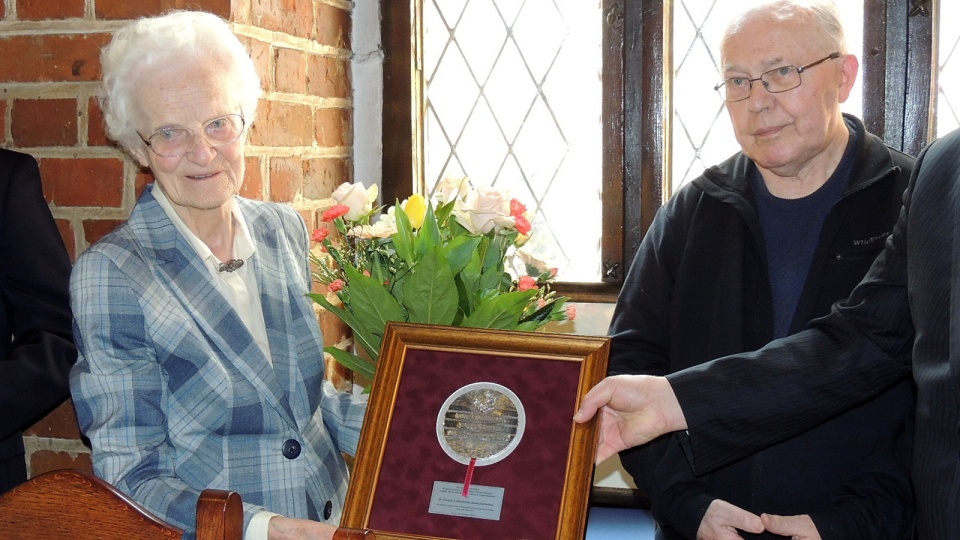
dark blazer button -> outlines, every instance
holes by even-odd
[[[332,501],[328,500],[325,504],[323,510],[323,519],[326,520],[330,519],[333,509]]]
[[[289,459],[295,459],[300,455],[301,451],[301,446],[298,440],[290,439],[285,441],[282,448],[282,452],[284,456]]]

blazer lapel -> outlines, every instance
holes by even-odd
[[[275,377],[283,396],[283,403],[289,410],[294,420],[309,417],[309,413],[297,406],[297,397],[292,389],[298,384],[294,379],[296,366],[294,359],[296,352],[292,340],[297,338],[298,330],[294,324],[290,303],[295,302],[291,295],[292,285],[284,266],[291,255],[280,249],[278,225],[263,218],[254,205],[241,204],[241,209],[256,243],[257,256],[254,257],[254,267],[260,290],[260,300],[264,318],[270,322],[267,328],[267,334]]]
[[[318,392],[323,373],[321,338],[315,312],[305,297],[309,287],[305,252],[298,253],[289,243],[291,234],[283,228],[294,225],[277,218],[274,211],[241,199],[240,206],[257,246],[255,266],[260,286],[260,298],[264,317],[271,322],[267,330],[274,368],[278,383],[283,390],[293,416],[298,421],[309,422],[315,406],[311,404],[311,392]],[[304,275],[303,281],[297,278]]]

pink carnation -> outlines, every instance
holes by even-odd
[[[566,305],[566,316],[568,320],[575,320],[577,315],[576,311],[576,307],[572,305],[568,305],[567,307]]]
[[[330,292],[337,292],[343,289],[345,285],[343,279],[337,279],[328,284],[328,288]]]
[[[527,210],[524,204],[517,199],[510,199],[510,215],[516,218],[523,215]]]
[[[329,230],[325,228],[318,229],[314,229],[312,236],[312,240],[315,242],[322,242],[326,239],[329,234]]]
[[[538,287],[536,279],[530,276],[524,276],[519,279],[518,284],[518,288],[520,291],[524,291],[537,288]]]
[[[346,205],[342,204],[337,204],[324,212],[321,218],[321,222],[329,222],[348,213],[350,211],[350,207]]]
[[[525,236],[529,235],[532,229],[532,226],[528,220],[522,215],[514,215],[515,223],[515,227],[517,231],[521,234]]]

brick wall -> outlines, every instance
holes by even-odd
[[[173,8],[203,9],[229,19],[255,60],[265,89],[257,121],[248,139],[246,176],[242,196],[285,203],[295,207],[313,228],[318,222],[316,200],[326,196],[341,182],[352,181],[352,105],[350,75],[351,1],[341,0],[0,0],[0,146],[33,154],[39,161],[45,194],[72,259],[128,216],[139,193],[153,179],[107,140],[96,99],[99,89],[99,51],[112,32],[127,20],[160,13]],[[26,434],[27,466],[31,476],[63,466],[90,470],[89,449],[79,434],[72,404],[67,402],[32,427]],[[344,329],[335,320],[320,319],[327,342],[338,342]]]

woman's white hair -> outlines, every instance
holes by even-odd
[[[223,77],[234,77],[236,83],[229,85],[238,97],[241,110],[248,126],[254,121],[258,101],[262,92],[255,66],[247,51],[222,18],[209,13],[177,10],[160,16],[139,19],[118,30],[101,52],[103,94],[100,98],[108,135],[128,151],[143,143],[137,133],[137,121],[141,112],[136,101],[139,85],[143,83],[141,75],[162,67],[201,61],[223,66]]]
[[[736,33],[751,16],[759,13],[772,12],[782,17],[788,17],[794,14],[799,10],[811,13],[821,28],[826,38],[834,51],[845,54],[849,51],[841,16],[834,0],[774,0],[749,9],[736,17],[729,24],[723,34],[722,44],[733,34]]]

